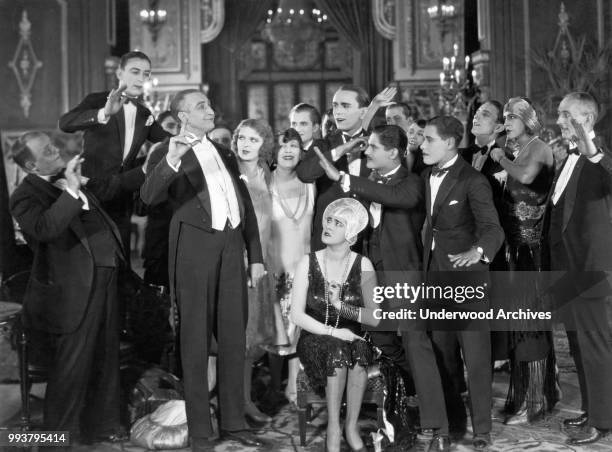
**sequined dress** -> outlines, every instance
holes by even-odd
[[[530,185],[524,184],[509,175],[503,195],[501,219],[506,237],[506,259],[508,266],[508,287],[512,287],[511,296],[507,299],[505,308],[510,311],[525,310],[540,311],[544,310],[539,294],[540,290],[542,230],[548,195],[554,175],[554,169],[544,167]],[[530,418],[542,407],[551,410],[557,400],[555,373],[555,358],[550,331],[534,331],[530,328],[524,328],[531,331],[512,330],[508,332],[508,354],[510,358],[511,376],[505,411],[510,414],[516,413],[526,402]],[[530,145],[534,148],[548,145],[537,138],[521,152],[526,152]]]
[[[344,367],[351,368],[357,364],[365,367],[373,364],[375,356],[372,348],[366,341],[356,340],[350,343],[329,335],[316,335],[302,329],[297,346],[297,353],[312,388],[320,395],[324,395],[328,376],[332,376],[336,373],[335,369]],[[325,298],[325,281],[318,260],[315,253],[310,253],[309,271],[308,275],[309,285],[307,296],[305,313],[324,324],[326,311]],[[360,307],[364,306],[361,290],[361,255],[357,255],[349,272],[343,288],[343,301]],[[363,335],[361,324],[340,317],[338,328],[347,328],[358,335]],[[335,325],[338,312],[330,305],[328,324]]]

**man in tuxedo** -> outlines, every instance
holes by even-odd
[[[44,406],[44,421],[46,430],[69,431],[73,442],[81,439],[87,441],[127,439],[120,436],[119,363],[119,332],[117,302],[117,269],[124,256],[117,228],[101,207],[97,199],[84,186],[81,170],[82,157],[78,156],[65,163],[47,135],[40,132],[27,132],[16,141],[13,150],[14,161],[29,173],[11,196],[10,208],[35,255],[30,278],[24,298],[24,322],[27,328],[52,333],[56,341],[55,353],[49,373]],[[119,182],[89,180],[87,185],[99,190],[102,195],[112,196]]]
[[[321,136],[321,116],[317,109],[311,105],[304,103],[300,103],[292,107],[289,115],[290,127],[296,130],[300,135],[302,142],[302,146],[304,153],[308,153],[314,144],[315,140],[320,141],[318,140]],[[301,156],[304,158],[305,154]]]
[[[428,121],[424,132],[425,140],[422,146],[424,162],[434,166],[423,173],[426,186],[426,217],[424,231],[424,267],[428,283],[445,286],[454,284],[450,272],[465,270],[481,272],[488,270],[488,261],[496,254],[502,243],[504,236],[493,202],[491,189],[485,177],[459,157],[457,147],[463,136],[463,124],[452,116],[438,116]],[[467,370],[472,422],[474,435],[473,444],[477,450],[485,449],[490,443],[491,417],[491,356],[490,333],[483,329],[476,331],[431,331],[442,380],[450,427],[453,433],[465,434],[466,412],[457,383],[459,379],[455,374],[460,367],[457,363],[456,346],[460,345]],[[442,433],[439,437],[438,450],[449,450],[449,437]],[[480,281],[480,277],[469,277],[466,272],[460,279]]]
[[[339,171],[319,152],[322,164],[329,178],[339,182],[344,191],[356,194],[360,198],[370,203],[371,227],[364,243],[365,253],[372,262],[376,271],[378,286],[392,286],[409,281],[414,286],[421,282],[418,275],[422,269],[422,250],[420,234],[424,218],[424,184],[421,178],[401,165],[401,158],[407,146],[407,136],[399,126],[389,125],[375,128],[369,138],[366,153],[367,167],[373,170],[370,178],[352,176]],[[448,426],[441,381],[431,341],[426,332],[411,327],[406,323],[400,339],[395,331],[372,331],[371,335],[375,345],[402,371],[407,387],[407,395],[411,395],[415,388],[419,398],[421,428],[447,431]],[[410,426],[404,426],[404,430],[397,432],[396,450],[406,450],[412,447],[413,435]],[[438,450],[438,439],[433,439],[429,447],[433,451]],[[401,306],[385,306],[385,309],[396,308]]]
[[[567,443],[578,446],[596,442],[610,433],[612,425],[612,335],[608,321],[606,299],[612,293],[605,274],[612,269],[612,227],[609,208],[612,191],[612,154],[601,147],[593,129],[599,114],[598,104],[588,93],[574,92],[564,97],[558,108],[558,124],[564,139],[570,143],[570,151],[554,181],[546,215],[545,240],[551,271],[569,272],[553,287],[553,296],[566,328],[571,353],[576,363],[583,412],[579,417],[564,420],[565,427],[583,427],[583,432],[573,432]]]
[[[504,130],[503,105],[496,100],[489,100],[478,108],[473,118],[471,131],[475,138],[475,143],[469,147],[460,150],[461,156],[478,171],[482,173],[489,180],[493,194],[493,198],[496,206],[499,210],[505,181],[503,174],[503,168],[491,158],[490,154],[492,149],[499,148],[497,141],[498,137]]]
[[[362,121],[366,113],[369,102],[369,97],[363,88],[351,85],[344,85],[337,90],[333,98],[333,113],[337,126],[337,130],[322,141],[317,143],[319,148],[327,160],[331,161],[337,169],[355,175],[366,177],[370,171],[366,165],[366,161],[362,154],[367,142],[362,125]],[[315,205],[315,214],[313,222],[313,232],[311,240],[311,250],[318,251],[324,247],[321,238],[323,213],[328,204],[336,199],[346,196],[338,184],[334,184],[329,178],[324,177],[325,173],[319,162],[319,157],[314,153],[309,153],[301,160],[296,169],[297,174],[301,181],[307,183],[316,182],[317,195]],[[360,246],[359,240],[356,246]]]
[[[210,141],[206,134],[214,128],[214,112],[207,97],[201,91],[191,89],[177,93],[171,104],[172,113],[182,122],[182,133],[166,142],[149,158],[151,169],[141,189],[141,199],[150,206],[168,200],[173,209],[169,237],[169,271],[171,295],[177,302],[180,316],[180,339],[188,425],[194,451],[211,450],[213,433],[210,416],[208,384],[206,380],[208,356],[213,333],[218,345],[218,368],[219,424],[221,436],[249,446],[257,446],[262,444],[247,430],[244,417],[243,372],[245,357],[245,333],[247,318],[247,279],[244,262],[245,247],[248,255],[251,282],[255,286],[263,275],[262,254],[256,217],[246,186],[240,176],[236,155],[229,150]]]
[[[154,119],[150,111],[140,101],[143,91],[144,84],[151,76],[151,63],[147,55],[136,50],[122,55],[116,74],[119,81],[118,88],[107,92],[100,92],[87,95],[83,101],[73,109],[62,116],[59,121],[59,128],[66,132],[84,131],[84,149],[83,176],[95,178],[102,178],[132,170],[137,166],[136,157],[144,141],[159,142],[169,136]],[[131,217],[133,206],[133,193],[127,193],[103,204],[104,208],[115,222],[120,231],[124,248],[129,252],[130,248]]]

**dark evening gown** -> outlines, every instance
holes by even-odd
[[[328,376],[335,376],[337,368],[353,368],[356,364],[365,367],[374,364],[375,358],[374,350],[366,341],[356,340],[350,343],[329,335],[322,335],[314,334],[302,329],[297,345],[297,353],[311,386],[319,395],[324,396]],[[308,315],[322,323],[325,322],[326,305],[325,298],[325,281],[315,253],[310,253],[308,279],[309,283],[305,311]],[[349,272],[343,287],[343,301],[356,306],[364,307],[361,289],[361,255],[357,255]],[[341,317],[337,329],[347,328],[358,335],[363,335],[361,324]],[[328,324],[335,325],[338,314],[337,310],[330,304]]]
[[[541,271],[542,228],[548,195],[552,183],[553,169],[544,168],[530,185],[524,185],[509,175],[502,199],[502,223],[506,237],[506,258],[512,290],[511,305],[505,307],[512,310],[527,309],[539,311],[544,309],[538,296],[540,279],[537,272]],[[508,352],[511,362],[511,380],[505,408],[508,414],[514,414],[526,405],[530,418],[547,409],[551,410],[557,400],[555,373],[555,358],[552,343],[552,335],[550,331],[524,331],[517,330],[508,332]],[[546,146],[539,140],[535,140],[534,145]]]

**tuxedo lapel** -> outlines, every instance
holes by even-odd
[[[565,189],[565,197],[563,211],[563,222],[562,231],[564,231],[567,225],[573,211],[576,199],[579,178],[586,159],[582,154],[578,159]]]
[[[238,179],[239,178],[239,174],[235,168],[233,168],[233,164],[236,164],[233,160],[234,157],[229,150],[220,148],[211,142],[216,149],[219,155],[223,161],[233,183],[235,193],[239,207],[239,211],[241,220],[244,219],[244,206],[239,185],[240,183]]]
[[[119,138],[119,143],[120,145],[118,150],[120,154],[119,155],[121,161],[123,161],[123,155],[125,143],[125,118],[124,109],[122,108],[112,117],[115,121]]]
[[[29,182],[36,188],[39,193],[45,197],[44,201],[50,206],[52,204],[59,198],[63,191],[45,180],[35,175],[29,175]],[[68,224],[90,255],[92,250],[90,249],[86,234],[79,217],[77,216]]]
[[[461,160],[458,159],[456,163],[449,169],[449,171],[444,178],[436,195],[434,203],[433,210],[431,217],[432,223],[432,227],[435,223],[436,219],[441,207],[452,190],[458,181],[458,176],[461,171],[461,167],[459,163]]]
[[[208,214],[211,219],[212,217],[210,196],[207,189],[207,184],[201,167],[193,150],[191,149],[185,153],[185,154],[181,160],[181,167],[187,178],[193,187],[203,207]]]
[[[128,255],[123,247],[122,239],[114,221],[111,219],[99,203],[96,197],[90,192],[86,188],[82,187],[81,190],[86,196],[89,203],[95,207],[102,217],[110,229],[114,237],[119,248],[122,252],[126,262]]]
[[[136,106],[135,124],[134,127],[134,133],[130,149],[125,159],[126,160],[132,159],[133,156],[138,153],[140,147],[140,143],[144,142],[144,136],[147,132],[147,128],[145,127],[146,121],[150,115],[150,111],[142,105],[138,104]]]

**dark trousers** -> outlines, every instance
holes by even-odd
[[[431,340],[425,331],[402,331],[402,342],[407,356],[419,401],[420,424],[422,428],[430,428],[439,429],[439,433],[448,434],[448,420],[444,400],[441,377],[437,365]]]
[[[582,401],[582,409],[588,413],[590,426],[604,429],[612,429],[612,336],[608,322],[607,307],[607,302],[605,298],[578,298],[571,302],[564,316],[570,350],[576,365]]]
[[[116,432],[120,425],[119,364],[119,331],[117,305],[117,269],[108,267],[96,267],[88,309],[81,324],[74,333],[59,335],[56,340],[56,350],[53,368],[50,372],[46,391],[44,407],[44,422],[46,430],[69,431],[73,440],[80,435],[92,437],[106,435]]]
[[[467,380],[468,385],[470,409],[474,434],[490,433],[492,424],[491,418],[492,384],[490,332],[486,331],[432,331],[432,338],[441,375],[450,426],[462,431],[465,427],[466,417],[465,407],[461,395],[461,388],[459,384],[463,377],[456,372],[463,372],[463,367],[457,363],[457,343],[460,345],[468,376]]]
[[[218,347],[218,365],[219,427],[228,431],[245,429],[243,375],[245,356],[245,334],[247,318],[247,300],[246,277],[244,262],[244,242],[240,229],[207,232],[183,223],[179,232],[176,267],[176,294],[180,315],[180,335],[187,418],[190,436],[196,438],[210,438],[213,434],[210,415],[207,367],[212,335],[214,334]]]

